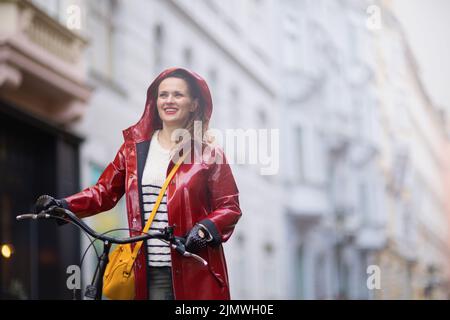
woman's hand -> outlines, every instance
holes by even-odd
[[[38,214],[42,211],[46,210],[53,206],[56,206],[61,208],[65,208],[64,203],[63,205],[63,200],[56,199],[48,195],[40,195],[36,201],[34,208],[34,213]]]
[[[54,206],[61,208],[67,209],[67,205],[63,199],[56,199],[51,196],[47,195],[43,195],[39,196],[35,203],[34,208],[34,213],[37,214]],[[56,223],[60,226],[66,224],[67,222],[63,220],[57,218]],[[57,214],[62,218],[64,218],[64,213],[63,215]]]
[[[187,236],[185,246],[186,250],[190,252],[195,253],[206,247],[208,242],[212,241],[212,237],[206,227],[200,224],[196,224],[190,231]]]

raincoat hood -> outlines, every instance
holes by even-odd
[[[138,122],[130,127],[124,130],[123,133],[125,140],[133,140],[136,142],[140,142],[145,140],[149,140],[154,130],[158,128],[154,125],[158,123],[157,115],[156,105],[157,91],[160,83],[176,71],[180,71],[185,73],[192,78],[197,85],[199,90],[200,98],[199,104],[203,104],[206,121],[210,120],[212,112],[212,100],[209,88],[205,80],[201,76],[194,72],[184,68],[173,67],[165,70],[156,77],[147,90],[147,96],[145,105],[145,109],[142,116]]]

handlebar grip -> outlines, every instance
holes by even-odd
[[[16,216],[16,220],[21,221],[19,220],[30,219],[35,219],[46,218],[50,218],[50,214],[46,213],[41,213],[37,214],[24,214]]]
[[[21,221],[19,220],[30,219],[35,219],[35,214],[24,214],[16,216],[16,220]]]

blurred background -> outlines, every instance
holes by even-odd
[[[166,67],[178,66],[192,69],[204,77],[212,90],[214,109],[211,127],[225,133],[231,129],[279,131],[279,139],[270,151],[280,166],[270,175],[261,174],[261,160],[255,164],[236,161],[232,167],[239,189],[243,215],[232,237],[225,245],[233,299],[450,299],[449,145],[450,77],[450,2],[443,0],[394,0],[390,1],[344,0],[42,0],[0,0],[0,298],[5,299],[72,299],[72,292],[66,287],[67,266],[78,265],[89,240],[72,226],[57,227],[53,221],[15,221],[16,215],[30,211],[38,195],[67,196],[95,183],[122,143],[122,130],[133,124],[142,116],[148,84]],[[127,225],[123,200],[113,210],[85,220],[99,232]],[[91,280],[96,261],[91,249],[82,265],[83,287]],[[239,152],[224,149],[232,160]]]

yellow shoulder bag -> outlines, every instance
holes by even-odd
[[[103,295],[112,300],[129,300],[134,299],[135,293],[135,280],[133,266],[143,242],[142,240],[135,245],[134,249],[131,248],[131,244],[122,244],[117,246],[114,251],[109,254],[109,262],[106,268],[103,280]],[[161,189],[155,204],[147,222],[141,234],[147,233],[150,227],[168,185],[178,168],[181,164],[188,153],[184,154],[172,169],[165,181]]]

